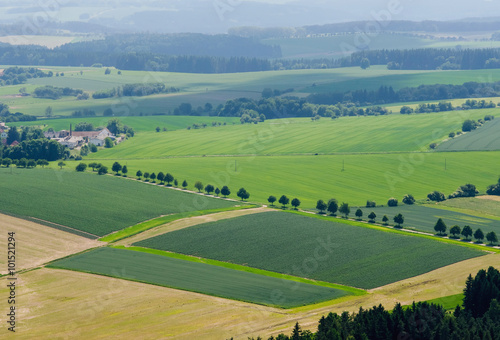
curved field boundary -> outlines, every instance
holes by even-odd
[[[101,241],[114,242],[118,245],[127,245],[177,230],[204,223],[216,221],[251,214],[255,214],[271,210],[267,208],[252,208],[252,206],[245,206],[233,208],[194,212],[187,214],[177,214],[164,217],[135,226],[123,230],[100,239]],[[143,230],[142,225],[148,226]]]

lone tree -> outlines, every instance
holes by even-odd
[[[466,240],[470,240],[469,239],[473,234],[472,228],[470,226],[466,225],[467,226],[464,226],[461,232],[461,233],[465,238]]]
[[[220,189],[217,187],[214,192],[216,196],[219,196],[220,192]]]
[[[155,183],[156,175],[154,172],[150,174],[150,178],[152,183]]]
[[[165,174],[163,172],[159,172],[157,176],[157,178],[160,182],[160,184],[164,184],[163,183],[165,179]]]
[[[361,219],[363,215],[363,214],[362,210],[358,208],[355,213],[355,217],[356,216],[358,220],[362,220]]]
[[[250,195],[244,188],[240,188],[238,192],[237,191],[237,196],[241,198],[242,201],[249,198],[250,196]]]
[[[336,216],[335,215],[338,210],[338,203],[336,199],[333,198],[329,200],[327,206],[327,210],[332,216]]]
[[[339,212],[344,215],[345,218],[348,218],[348,216],[350,213],[350,209],[348,203],[343,202],[339,209]]]
[[[386,216],[388,215],[384,215],[382,219],[383,224],[386,225],[388,224],[389,218]]]
[[[174,186],[177,187],[178,187],[178,180],[176,179],[174,179]]]
[[[204,187],[201,181],[197,181],[197,183],[196,181],[194,186],[201,194],[201,189],[202,191]]]
[[[229,188],[227,187],[229,186],[223,186],[221,190],[221,193],[224,197],[225,198],[230,195],[231,192]]]
[[[215,189],[213,185],[209,184],[205,186],[205,192],[206,190],[207,194],[211,194],[211,191],[212,193]]]
[[[108,173],[108,168],[105,166],[100,166],[98,171],[98,175],[104,175]]]
[[[149,172],[145,172],[143,175],[144,179],[146,182],[149,181],[150,174]]]
[[[299,205],[300,206],[301,203],[299,199],[298,198],[294,198],[293,200],[292,198],[291,204],[295,209],[296,211]]]
[[[143,174],[141,170],[138,170],[136,173],[136,175],[138,179],[139,180],[140,180]]]
[[[279,200],[278,202],[281,204],[282,204],[282,208],[285,209],[287,204],[289,204],[289,199],[286,195],[282,195]]]
[[[388,201],[388,203],[387,203],[389,207],[394,207],[398,205],[398,200],[394,198],[390,198]]]
[[[480,228],[478,228],[474,233],[474,237],[477,241],[482,242],[482,241],[484,238],[484,234]]]
[[[319,210],[319,213],[322,214],[324,213],[324,210],[326,210],[327,206],[325,202],[321,199],[317,201],[316,209]]]
[[[164,179],[165,182],[166,180],[167,184],[168,185],[170,186],[170,181],[171,183],[174,179],[173,175],[169,173],[166,173]]]
[[[439,218],[436,223],[434,227],[435,232],[436,231],[438,235],[443,235],[446,233],[447,227],[442,218]]]
[[[461,231],[460,227],[457,225],[455,225],[450,228],[450,234],[452,234],[454,238],[458,238],[457,234],[458,235],[460,235]]]
[[[66,164],[62,161],[61,160],[58,164],[58,165],[60,168],[61,170]]]
[[[120,172],[122,168],[122,165],[118,162],[114,162],[112,166],[112,171],[116,173],[117,176],[119,171]]]
[[[76,171],[79,172],[84,172],[86,170],[87,166],[87,164],[83,163],[81,163],[76,166]]]
[[[375,222],[375,218],[378,216],[375,214],[376,213],[372,211],[368,216],[369,220],[369,222],[373,222],[371,223]]]
[[[486,239],[490,242],[490,245],[493,245],[493,243],[497,243],[498,241],[498,240],[497,236],[495,232],[490,232],[486,235]]]
[[[188,185],[188,183],[185,179],[182,183],[182,186],[185,191]]]
[[[272,195],[270,195],[267,200],[268,200],[268,201],[273,207],[274,203],[275,201],[276,203],[276,197]]]
[[[48,161],[44,159],[39,159],[41,160],[37,160],[37,164],[41,166],[42,166],[43,169],[44,167],[45,166],[49,165],[49,162]],[[9,159],[8,158],[9,164],[10,165],[11,160]]]
[[[398,228],[401,228],[403,223],[404,223],[404,218],[402,214],[400,213],[396,215],[393,219],[396,224],[397,229]]]
[[[402,202],[403,200],[403,203],[407,205],[411,205],[415,203],[415,199],[412,194],[408,194],[404,196]]]
[[[128,176],[126,174],[128,173],[128,169],[126,165],[125,164],[122,168],[122,173],[124,177]]]

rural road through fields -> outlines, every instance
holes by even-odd
[[[247,215],[252,214],[260,213],[274,210],[264,207],[255,208],[223,212],[200,216],[186,218],[174,221],[148,230],[141,233],[114,243],[113,245],[118,245],[129,246],[134,243],[173,231],[178,230],[200,224],[226,219]]]

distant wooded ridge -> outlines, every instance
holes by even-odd
[[[367,33],[394,32],[450,33],[455,32],[465,33],[470,32],[491,32],[500,31],[500,19],[489,21],[472,20],[454,21],[420,21],[388,20],[383,16],[369,21],[358,21],[320,25],[315,25],[299,27],[274,27],[268,28],[245,26],[247,27],[233,27],[228,30],[229,34],[245,37],[250,37],[262,39],[269,38],[280,38],[305,37],[309,35],[328,34],[336,34],[355,33],[362,32]]]
[[[98,65],[113,66],[122,70],[139,70],[194,73],[221,73],[252,72],[276,70],[311,69],[321,69],[356,66],[361,66],[363,59],[366,65],[387,65],[388,69],[423,70],[446,69],[491,69],[500,67],[500,48],[469,49],[451,48],[429,48],[398,50],[379,50],[355,52],[351,56],[340,59],[281,59],[281,46],[263,44],[252,38],[239,37],[228,35],[178,34],[131,34],[109,36],[102,40],[97,40],[66,44],[54,49],[38,46],[14,46],[0,43],[0,64],[7,65],[72,66],[87,66]]]

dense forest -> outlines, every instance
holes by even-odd
[[[432,70],[436,69],[449,70],[464,70],[479,69],[500,68],[500,49],[496,48],[476,49],[446,49],[424,48],[425,49],[395,50],[382,50],[364,51],[356,52],[340,61],[341,67],[360,66],[363,59],[368,59],[371,65],[386,65],[390,69],[417,70]]]
[[[500,96],[500,82],[490,83],[467,82],[461,85],[447,85],[443,84],[429,85],[421,85],[417,87],[406,87],[396,91],[391,87],[381,86],[376,90],[357,90],[342,92],[316,93],[308,96],[307,101],[311,103],[330,105],[345,102],[352,102],[360,106],[401,102],[430,101],[463,98],[495,97]]]
[[[387,310],[381,305],[366,310],[361,307],[357,314],[345,312],[340,315],[334,313],[330,313],[319,320],[317,332],[302,331],[297,323],[290,337],[280,333],[276,338],[271,336],[269,340],[328,340],[355,339],[363,340],[412,339],[416,340],[473,339],[498,339],[500,331],[500,272],[491,266],[487,271],[483,270],[479,271],[475,278],[469,277],[466,282],[463,307],[457,306],[453,313],[447,313],[442,306],[425,302],[414,303],[408,307],[404,307],[397,303],[392,311]]]

